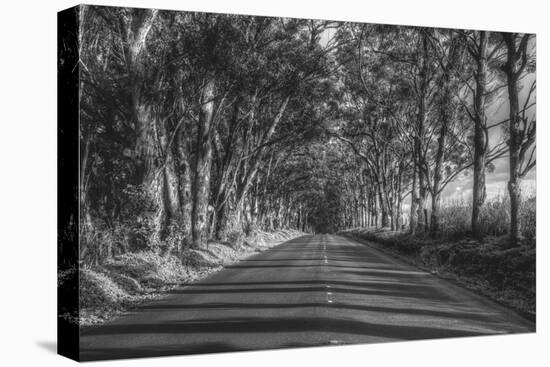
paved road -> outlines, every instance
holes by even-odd
[[[230,266],[200,282],[177,289],[168,296],[140,308],[105,325],[87,329],[81,336],[81,360],[90,360],[294,347],[339,344],[362,343],[529,332],[534,331],[534,325],[502,307],[472,293],[384,254],[370,247],[339,236],[325,235],[310,236],[297,238]]]

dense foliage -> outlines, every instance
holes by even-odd
[[[535,165],[535,119],[531,110],[536,85],[526,86],[524,76],[534,72],[534,37],[528,35],[342,23],[323,21],[122,8],[83,6],[80,16],[81,130],[80,159],[81,259],[86,263],[99,263],[117,254],[149,249],[161,255],[206,247],[209,238],[226,241],[242,233],[289,228],[312,232],[331,232],[347,227],[388,226],[440,234],[441,195],[445,187],[463,172],[475,171],[472,229],[481,228],[479,211],[485,200],[485,174],[494,159],[510,155],[511,232],[516,241],[521,235],[517,218],[520,179]],[[489,126],[485,113],[489,105],[500,98],[510,105],[510,120]],[[525,102],[517,93],[522,87],[531,88]],[[489,130],[497,130],[501,139],[489,142]],[[402,210],[407,199],[411,203],[409,213]]]

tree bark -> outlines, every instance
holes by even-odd
[[[193,203],[191,169],[190,154],[185,135],[185,129],[181,126],[178,131],[174,149],[177,153],[176,156],[178,180],[179,186],[178,193],[179,197],[181,214],[180,227],[184,234],[184,240],[181,246],[182,251],[192,243],[191,234],[191,222]]]
[[[472,216],[471,225],[473,235],[479,238],[483,235],[481,223],[480,212],[486,198],[485,171],[487,148],[487,143],[485,109],[485,98],[487,79],[487,52],[488,34],[484,31],[479,31],[480,39],[477,57],[476,84],[476,89],[474,101],[474,155],[473,178],[473,191]]]
[[[209,79],[203,89],[201,99],[201,108],[199,118],[197,149],[195,164],[195,173],[193,189],[192,230],[192,248],[203,248],[207,240],[208,207],[210,188],[210,180],[212,156],[212,139],[211,132],[213,127],[214,103],[214,91],[215,87],[213,79]]]
[[[434,173],[432,189],[432,208],[430,228],[430,234],[432,238],[436,237],[439,231],[439,215],[441,204],[441,193],[442,189],[441,185],[443,177],[443,164],[445,160],[445,147],[448,130],[452,117],[452,94],[450,70],[446,70],[445,73],[447,74],[444,78],[443,96],[441,102],[441,123],[439,131],[437,150],[435,160]]]
[[[410,216],[409,221],[409,231],[411,235],[415,235],[417,227],[418,204],[417,187],[417,175],[416,164],[413,163],[412,171],[413,175],[412,183],[411,196]]]
[[[506,63],[502,69],[506,72],[509,102],[509,138],[508,142],[509,150],[509,176],[508,188],[510,199],[510,239],[512,245],[516,245],[519,241],[521,237],[521,232],[519,216],[519,210],[521,202],[520,183],[520,158],[519,158],[522,140],[519,128],[520,121],[519,116],[518,80],[526,64],[526,51],[528,36],[525,34],[517,50],[516,41],[517,35],[513,33],[502,33],[507,49],[507,58]],[[517,65],[521,60],[521,66]]]
[[[264,146],[269,142],[282,118],[289,102],[291,96],[287,96],[283,101],[280,106],[277,114],[272,121],[267,131],[263,135],[259,142],[259,146],[252,149],[258,149],[250,159],[245,172],[237,184],[237,188],[235,194],[235,203],[236,201],[235,209],[232,214],[233,220],[238,223],[242,214],[242,210],[244,209],[244,200],[247,195],[253,181],[263,160],[265,151]]]
[[[418,183],[419,191],[417,211],[417,228],[421,230],[425,230],[427,221],[425,210],[425,205],[427,197],[426,180],[424,170],[426,164],[423,149],[422,139],[424,139],[425,122],[426,114],[426,98],[428,87],[428,75],[429,69],[428,60],[428,40],[424,30],[421,35],[422,39],[422,52],[419,76],[419,89],[417,99],[417,107],[416,134],[414,139],[415,145],[416,160],[418,177]]]
[[[510,236],[513,243],[517,243],[520,238],[520,232],[519,209],[521,201],[519,174],[519,150],[517,124],[517,117],[519,109],[517,85],[517,80],[513,77],[508,80],[508,90],[510,102],[510,128],[509,151],[510,160],[508,189],[510,197],[511,213]]]
[[[160,200],[157,201],[159,206],[157,215],[159,238],[161,241],[161,250],[163,254],[170,254],[173,244],[164,242],[170,233],[170,225],[178,223],[181,217],[179,195],[179,182],[176,170],[173,146],[173,141],[170,139],[167,126],[168,121],[163,121],[159,123],[159,144],[164,161],[159,168],[160,172],[155,172],[155,177],[153,178],[158,186]]]
[[[147,102],[143,99],[142,92],[142,81],[144,77],[144,65],[141,57],[146,44],[147,37],[158,14],[158,10],[154,10],[134,9],[126,25],[126,28],[122,35],[126,45],[126,62],[130,79],[132,110],[134,117],[134,128],[136,135],[135,148],[135,157],[137,162],[136,177],[138,184],[150,185],[152,183],[151,176],[154,166],[153,158],[154,154],[154,147],[152,141],[152,130],[156,122],[150,107]]]

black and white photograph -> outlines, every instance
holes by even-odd
[[[81,361],[498,335],[536,332],[536,34],[183,11],[82,5],[58,13],[59,132],[59,318],[61,354]]]
[[[536,121],[545,119],[550,31],[543,2],[502,0],[440,2],[435,0],[338,1],[172,0],[114,0],[81,4],[67,0],[45,2],[7,2],[0,25],[2,112],[0,201],[2,230],[0,365],[69,366],[79,362],[103,365],[233,367],[349,367],[357,365],[413,367],[546,366],[550,323],[548,312],[549,259],[546,203],[550,200],[548,168],[550,125]]]

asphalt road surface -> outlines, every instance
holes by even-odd
[[[327,235],[310,235],[291,240],[264,252],[236,263],[197,283],[184,286],[171,292],[168,296],[145,305],[107,324],[86,329],[80,336],[81,360],[92,360],[297,347],[380,342],[532,332],[535,325],[501,306],[430,274],[419,270],[370,247],[339,236]]]

